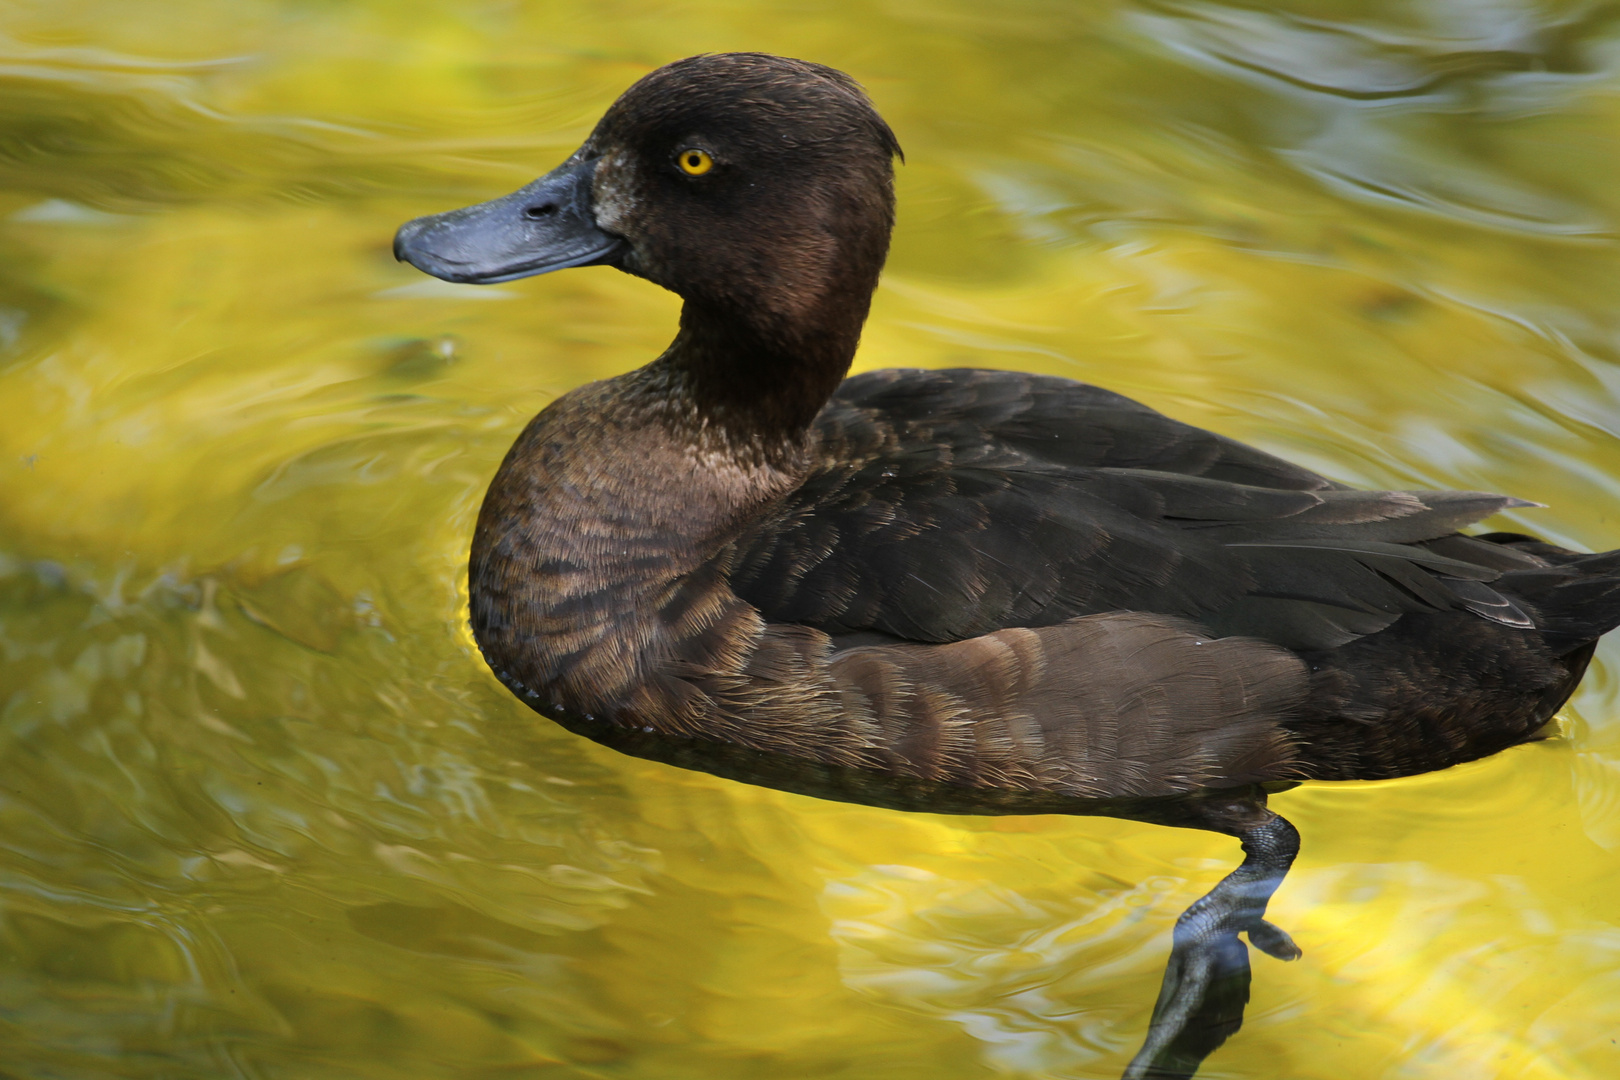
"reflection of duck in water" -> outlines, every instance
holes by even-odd
[[[674,344],[645,368],[565,394],[528,425],[493,480],[477,526],[470,571],[472,625],[486,659],[515,695],[571,730],[630,754],[825,798],[933,812],[1101,814],[1227,833],[1243,840],[1243,864],[1182,916],[1151,1030],[1126,1076],[1187,1076],[1239,1024],[1250,975],[1240,930],[1261,950],[1287,960],[1300,951],[1262,915],[1298,850],[1296,830],[1266,807],[1266,794],[1302,779],[1378,779],[1444,768],[1532,739],[1581,678],[1597,636],[1620,622],[1620,554],[1581,556],[1512,533],[1465,537],[1455,530],[1520,501],[1476,492],[1360,492],[1102,390],[1062,379],[996,371],[879,371],[844,381],[889,244],[895,138],[852,81],[832,69],[762,54],[685,59],[646,76],[616,102],[581,149],[552,173],[504,199],[407,223],[395,242],[399,257],[446,280],[488,283],[580,265],[610,264],[674,290],[686,300]]]

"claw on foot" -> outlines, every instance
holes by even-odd
[[[1263,952],[1277,959],[1285,961],[1297,960],[1303,955],[1302,951],[1287,933],[1268,921],[1261,919],[1247,929],[1250,943]]]

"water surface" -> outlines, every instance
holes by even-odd
[[[929,0],[823,3],[437,0],[4,0],[0,24],[0,1073],[21,1078],[845,1078],[1116,1077],[1144,1031],[1176,914],[1238,861],[1230,839],[1105,820],[919,817],[823,803],[621,758],[537,719],[494,683],[465,633],[462,567],[481,491],[522,423],[559,392],[651,358],[674,332],[675,299],[604,268],[479,289],[431,281],[389,257],[398,222],[511,190],[560,161],[618,91],[655,65],[692,52],[756,48],[825,61],[861,78],[907,148],[895,249],[857,365],[998,365],[1092,380],[1359,485],[1485,488],[1549,502],[1498,522],[1592,549],[1620,545],[1620,186],[1620,17],[1611,5],[1493,0],[1256,4]],[[1304,854],[1271,908],[1307,952],[1295,965],[1258,957],[1246,1028],[1206,1064],[1207,1077],[1570,1080],[1620,1076],[1620,710],[1608,645],[1551,740],[1440,774],[1381,784],[1310,785],[1275,800],[1304,834]]]

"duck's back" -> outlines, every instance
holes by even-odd
[[[729,583],[770,622],[815,627],[844,647],[959,642],[1015,628],[1048,628],[1081,617],[1129,611],[1179,620],[1215,638],[1263,642],[1289,650],[1309,669],[1309,690],[1282,725],[1296,743],[1296,776],[1402,776],[1481,756],[1532,737],[1568,695],[1585,666],[1587,642],[1620,620],[1614,566],[1509,537],[1465,538],[1457,530],[1520,500],[1473,492],[1370,492],[1349,490],[1279,458],[1176,421],[1111,392],[1061,379],[1003,371],[876,371],[845,382],[819,419],[819,464],[797,491],[738,540]],[[1154,663],[1145,652],[1115,669],[1147,674]]]
[[[880,371],[847,381],[821,416],[818,466],[776,513],[760,519],[739,544],[744,553],[730,578],[740,594],[771,618],[840,633],[878,632],[909,641],[946,642],[1013,626],[1044,626],[1082,615],[1129,609],[1194,619],[1223,636],[1252,636],[1294,649],[1331,648],[1390,625],[1406,611],[1469,609],[1507,625],[1530,626],[1527,616],[1489,586],[1504,570],[1540,568],[1540,560],[1486,543],[1451,538],[1458,529],[1520,500],[1474,492],[1352,491],[1256,449],[1177,422],[1116,394],[1067,380],[996,371]],[[1445,537],[1444,555],[1431,546]]]

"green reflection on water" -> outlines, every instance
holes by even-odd
[[[388,256],[399,221],[513,189],[566,155],[617,91],[656,63],[698,51],[757,48],[830,62],[862,78],[905,144],[900,231],[859,365],[996,364],[1090,379],[1356,483],[1502,490],[1553,504],[1510,521],[1588,548],[1620,543],[1615,309],[1620,27],[1605,6],[1511,2],[1201,4],[929,1],[851,4],[13,0],[0,24],[0,1059],[6,1075],[81,1077],[1114,1077],[1145,1026],[1175,914],[1236,860],[1230,841],[1108,821],[922,818],[819,803],[622,759],[535,720],[488,677],[462,628],[461,564],[481,490],[520,425],[556,392],[645,361],[671,335],[676,302],[647,284],[600,269],[480,290],[427,281]],[[1620,1074],[1620,924],[1609,873],[1620,841],[1620,733],[1609,648],[1553,741],[1440,775],[1381,785],[1310,786],[1279,800],[1305,834],[1305,854],[1272,909],[1308,951],[1294,966],[1260,959],[1245,1031],[1209,1062],[1209,1076],[1599,1078]]]

